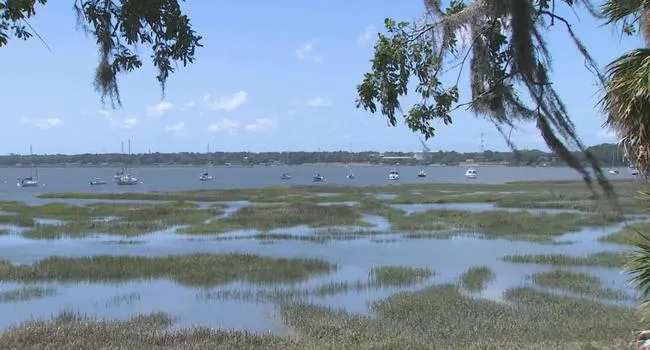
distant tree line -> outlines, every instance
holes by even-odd
[[[429,164],[456,165],[469,159],[489,163],[498,163],[515,166],[563,166],[564,164],[555,154],[536,150],[520,150],[516,152],[500,152],[488,150],[482,153],[463,153],[452,151],[441,151],[425,153],[401,152],[360,152],[352,153],[345,151],[323,152],[263,152],[259,153],[243,152],[224,152],[198,153],[183,152],[177,153],[147,153],[127,155],[117,153],[64,155],[60,154],[31,156],[13,154],[0,156],[0,166],[6,167],[19,166],[29,166],[32,161],[39,166],[117,166],[124,164],[153,166],[196,165],[266,165],[283,164],[296,165],[314,163],[347,163],[390,164],[399,163],[405,165]],[[621,166],[625,164],[615,144],[601,144],[587,148],[587,151],[594,155],[602,166]],[[575,156],[584,161],[585,155],[576,151]]]

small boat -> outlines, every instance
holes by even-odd
[[[35,179],[31,176],[23,178],[18,178],[18,181],[17,186],[20,187],[36,187],[40,186],[40,182],[36,179]]]
[[[135,185],[140,183],[140,181],[134,176],[128,173],[124,174],[124,175],[117,179],[116,184],[119,185]]]
[[[106,185],[107,183],[107,181],[103,180],[100,178],[96,178],[91,181],[90,180],[90,185],[94,186],[99,185]]]
[[[424,169],[422,169],[418,172],[417,176],[421,178],[427,177],[426,176],[426,171],[425,173]]]
[[[469,179],[475,179],[478,177],[478,173],[476,169],[472,168],[468,168],[465,173],[465,177]]]
[[[355,174],[351,171],[346,175],[346,178],[350,179],[354,179],[356,178]]]
[[[32,170],[30,176],[22,178],[18,178],[17,187],[37,187],[41,185],[38,178],[38,170],[35,164],[34,159],[32,148],[31,144],[30,147],[30,154]]]
[[[616,175],[620,174],[619,173],[619,170],[617,169],[611,169],[610,171],[609,169],[609,174]]]
[[[320,175],[321,174],[317,174],[313,177],[313,181],[316,182],[321,182],[325,180],[324,176]]]
[[[399,180],[399,172],[395,169],[391,169],[393,170],[390,170],[388,177],[389,180]]]
[[[205,172],[201,174],[199,178],[200,181],[212,181],[213,179],[213,177],[207,172]]]
[[[115,181],[116,181],[120,178],[125,174],[124,171],[120,170],[121,171],[118,171],[114,174],[113,179]]]
[[[638,169],[634,168],[632,168],[631,171],[631,175],[636,176],[640,175],[639,174],[639,173]]]
[[[288,173],[284,173],[279,177],[283,180],[289,180],[293,177]]]

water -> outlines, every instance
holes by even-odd
[[[598,242],[599,237],[618,231],[624,224],[595,228],[588,228],[558,237],[555,242],[570,242],[574,244],[549,245],[462,236],[445,239],[408,239],[398,232],[391,232],[389,223],[381,216],[367,215],[363,219],[375,226],[367,229],[382,233],[351,240],[335,240],[324,242],[276,240],[271,243],[247,238],[253,231],[230,233],[235,239],[225,240],[212,236],[183,235],[175,233],[175,229],[128,239],[137,240],[139,244],[121,244],[116,236],[98,236],[79,239],[29,240],[15,234],[0,236],[0,257],[14,263],[29,264],[51,256],[81,257],[92,255],[166,256],[171,254],[243,252],[275,257],[302,257],[323,259],[338,265],[338,269],[330,275],[312,278],[298,287],[309,289],[331,282],[368,282],[369,271],[376,266],[406,266],[431,268],[437,273],[431,280],[410,287],[372,288],[326,296],[309,295],[306,300],[359,313],[368,313],[368,304],[401,290],[418,290],[434,283],[457,282],[461,274],[473,266],[489,266],[497,276],[478,296],[501,301],[503,292],[510,288],[530,284],[529,276],[535,272],[552,270],[552,266],[508,263],[498,259],[509,254],[565,254],[579,256],[605,251],[624,251],[628,247]],[[150,281],[132,281],[125,283],[84,283],[73,284],[45,283],[38,285],[56,287],[56,295],[28,301],[0,303],[0,329],[34,317],[45,318],[63,311],[77,311],[92,316],[125,319],[135,314],[162,311],[179,317],[179,326],[198,325],[223,328],[281,332],[286,331],[275,315],[275,305],[268,301],[215,299],[200,297],[206,293],[247,289],[252,290],[282,288],[287,286],[253,286],[237,283],[206,289],[186,287],[161,278]],[[196,178],[197,168],[152,168],[138,169],[138,173],[145,181],[144,185],[122,188],[112,185],[103,187],[85,186],[86,178],[100,176],[110,179],[113,169],[43,169],[42,177],[47,186],[36,189],[18,189],[10,184],[0,185],[1,198],[37,202],[34,196],[40,191],[119,191],[172,190],[206,188],[248,187],[283,184],[277,175],[288,170],[294,174],[293,183],[311,184],[311,174],[317,170],[329,179],[334,179],[337,172],[341,173],[340,183],[346,183],[344,167],[295,167],[289,170],[278,167],[258,168],[219,168],[215,183],[201,183]],[[498,182],[517,180],[571,179],[578,177],[566,168],[516,168],[482,167],[479,181]],[[611,288],[632,293],[619,269],[586,267],[564,267],[571,270],[585,272],[598,276]],[[409,213],[427,210],[447,209],[473,211],[494,210],[493,204],[479,203],[445,204],[396,205]],[[386,184],[387,167],[356,168],[358,184]],[[425,181],[465,182],[462,176],[463,168],[441,167],[431,169]],[[294,227],[273,231],[296,236],[314,234],[314,230],[306,227]],[[252,203],[243,201],[229,203],[225,216]],[[0,291],[10,290],[20,285],[0,281]],[[531,209],[532,212],[567,212],[562,210]],[[415,176],[418,168],[413,166],[413,182],[422,182]],[[407,182],[406,169],[402,167],[402,182]],[[632,305],[635,301],[626,301],[619,304]],[[304,174],[305,180],[296,180]]]
[[[257,167],[216,167],[211,171],[215,181],[198,181],[198,175],[204,171],[204,167],[151,167],[135,168],[134,172],[143,183],[132,186],[118,186],[111,182],[116,168],[39,168],[39,178],[43,186],[31,188],[17,188],[15,179],[29,172],[27,168],[4,168],[0,170],[0,199],[26,201],[32,199],[35,193],[56,192],[97,192],[101,193],[193,190],[221,188],[253,188],[271,186],[310,185],[382,185],[402,183],[470,183],[497,184],[513,181],[580,180],[579,174],[570,168],[560,167],[522,167],[478,166],[479,174],[478,179],[469,180],[464,178],[465,167],[429,167],[427,178],[420,178],[416,176],[420,168],[416,166],[400,166],[401,176],[399,181],[388,180],[388,171],[394,167],[386,166],[363,166],[355,167],[356,178],[352,180],[346,178],[347,170],[344,166],[326,165],[307,165],[301,166]],[[92,186],[88,183],[97,176],[109,181],[109,184],[102,186]],[[608,175],[618,179],[633,179],[627,169],[621,169],[620,175]],[[328,179],[320,184],[312,182],[313,173],[320,173]],[[281,180],[279,175],[285,172],[293,173],[292,180]]]

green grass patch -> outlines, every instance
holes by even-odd
[[[103,234],[123,236],[137,236],[162,230],[169,226],[157,221],[149,221],[127,222],[119,220],[105,222],[103,221],[95,221],[71,222],[60,225],[38,225],[32,229],[27,230],[22,233],[25,237],[33,239],[56,239],[65,237],[74,238],[80,238],[98,234]]]
[[[532,275],[532,279],[535,284],[542,287],[550,288],[554,288],[583,295],[600,298],[615,299],[621,300],[630,299],[630,296],[623,292],[610,289],[603,286],[603,281],[598,277],[584,273],[561,270],[554,270],[546,272],[539,272]]]
[[[313,276],[327,274],[335,267],[323,260],[292,258],[274,258],[245,254],[191,254],[152,258],[132,256],[97,256],[78,258],[53,257],[42,260],[32,265],[14,265],[7,261],[0,261],[0,280],[23,282],[56,281],[63,282],[118,282],[142,279],[167,278],[183,285],[200,286],[211,286],[238,281],[263,284],[299,282]]]
[[[435,275],[431,269],[425,268],[419,268],[395,266],[381,266],[371,268],[369,278],[372,284],[378,286],[404,286],[416,284],[424,281]]]
[[[201,328],[171,331],[167,328],[173,324],[173,317],[163,314],[139,315],[128,321],[91,320],[71,313],[65,313],[48,322],[30,321],[0,333],[0,348],[40,349],[46,342],[50,348],[69,348],[76,344],[84,344],[84,348],[115,348],[146,349],[155,344],[161,349],[280,349],[284,350],[367,349],[505,349],[559,349],[566,350],[627,348],[633,330],[641,326],[633,309],[606,305],[588,300],[554,295],[529,288],[509,289],[505,295],[506,303],[474,298],[463,295],[454,284],[430,287],[414,293],[401,293],[372,304],[373,316],[353,314],[337,309],[297,302],[281,303],[280,316],[292,329],[291,335],[281,335]]]
[[[57,292],[55,288],[51,287],[33,286],[23,286],[5,291],[0,291],[0,302],[15,302],[24,301],[43,298],[51,296],[56,295]]]
[[[0,215],[0,224],[7,225],[11,225],[21,227],[32,227],[36,224],[34,218],[23,214],[19,214],[15,215]]]
[[[608,225],[620,220],[601,215],[591,215],[571,213],[551,214],[534,214],[527,212],[490,211],[482,212],[476,212],[449,210],[432,210],[424,212],[410,214],[412,215],[395,214],[388,217],[395,230],[428,231],[453,230],[460,232],[475,232],[488,236],[522,240],[549,241],[553,238],[570,231],[576,231],[586,226],[599,226]]]
[[[195,224],[181,231],[192,234],[220,233],[237,230],[254,229],[266,231],[276,228],[281,228],[305,225],[312,227],[345,226],[368,226],[361,219],[361,214],[354,206],[338,205],[329,205],[325,206],[312,203],[289,203],[283,204],[256,205],[242,208],[227,217],[206,223]]]
[[[615,252],[601,252],[583,256],[575,256],[560,254],[543,254],[509,255],[501,258],[503,261],[515,263],[540,264],[563,266],[598,266],[614,268],[621,268],[627,261],[628,254]]]
[[[293,303],[281,309],[283,319],[298,333],[299,339],[307,344],[314,340],[325,349],[335,343],[339,348],[382,349],[591,349],[625,348],[630,339],[630,330],[639,326],[638,317],[632,309],[606,305],[583,299],[563,297],[526,288],[510,289],[505,296],[508,303],[504,303],[464,296],[455,285],[432,286],[422,291],[411,293],[400,293],[372,305],[373,317],[352,314],[331,308],[301,303]]]
[[[462,286],[466,289],[471,292],[479,292],[484,290],[488,284],[496,278],[496,274],[487,266],[482,266],[478,267],[470,267],[466,272],[461,275],[460,280]]]
[[[650,236],[650,222],[637,222],[629,224],[624,227],[619,231],[603,237],[599,238],[600,243],[601,242],[622,244],[625,245],[632,245],[636,242],[642,241],[645,239],[640,235]]]

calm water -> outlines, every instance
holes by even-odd
[[[102,236],[81,239],[29,240],[17,235],[0,236],[0,258],[17,263],[30,263],[55,255],[76,257],[107,254],[114,255],[165,256],[171,254],[244,252],[279,257],[307,257],[324,259],[338,265],[338,269],[329,276],[312,278],[299,287],[312,288],[333,281],[367,282],[371,267],[386,265],[428,267],[436,271],[436,276],[424,283],[412,287],[369,289],[323,297],[310,296],[306,300],[359,313],[368,313],[368,303],[385,297],[399,290],[415,290],[434,283],[455,282],[469,267],[485,265],[493,269],[497,276],[479,296],[500,301],[503,292],[509,288],[532,284],[528,276],[538,271],[551,270],[552,266],[503,263],[499,258],[509,254],[548,253],[583,255],[597,252],[626,250],[623,246],[598,242],[599,237],[618,231],[623,224],[603,228],[585,229],[558,237],[557,242],[570,241],[575,244],[545,245],[535,243],[480,239],[470,236],[460,236],[449,239],[419,240],[406,239],[400,232],[392,232],[386,220],[380,217],[369,215],[364,218],[385,234],[348,241],[332,241],[325,243],[274,240],[262,241],[245,238],[253,232],[231,233],[233,240],[219,240],[212,236],[189,236],[177,234],[172,230],[134,238],[142,244],[127,245],[118,243],[119,238]],[[150,281],[134,281],[116,284],[90,283],[70,284],[48,283],[40,285],[56,287],[57,294],[41,299],[0,304],[0,329],[31,318],[46,318],[65,310],[76,311],[98,317],[126,318],[138,313],[162,311],[179,317],[179,326],[199,325],[258,331],[270,330],[280,332],[285,330],[275,315],[275,305],[269,302],[205,297],[216,292],[253,291],[279,286],[264,287],[235,283],[208,289],[192,288],[162,279]],[[197,178],[202,168],[143,168],[136,171],[145,183],[135,186],[119,187],[111,184],[97,187],[86,184],[97,175],[110,181],[114,169],[72,168],[50,168],[41,170],[41,179],[46,185],[40,188],[17,188],[13,180],[0,186],[2,200],[12,199],[32,201],[38,193],[52,191],[136,191],[245,187],[298,184],[311,184],[312,173],[319,172],[329,180],[324,183],[374,185],[389,184],[386,176],[390,167],[357,167],[355,180],[345,180],[346,168],[333,166],[306,167],[214,168],[216,181],[202,184]],[[522,180],[578,179],[577,173],[565,168],[533,168],[479,167],[480,178],[471,182],[494,183]],[[401,183],[434,182],[470,182],[463,177],[464,167],[429,167],[427,179],[416,178],[418,167],[401,167]],[[579,267],[565,267],[572,270],[588,272],[602,278],[609,287],[632,293],[619,269]],[[462,204],[411,205],[399,207],[410,213],[428,210],[448,209],[474,211],[494,210],[492,204],[466,203]],[[274,231],[298,235],[312,234],[312,230],[304,226]],[[25,169],[3,169],[4,178],[13,179],[24,173]],[[289,182],[278,179],[281,172],[291,172],[294,178]],[[226,215],[250,203],[237,202],[232,204]],[[18,285],[0,281],[0,291],[10,290]],[[622,169],[620,177],[627,177],[627,169]],[[621,302],[632,306],[634,301]],[[533,209],[537,214],[545,210]]]
[[[215,188],[251,188],[273,186],[310,185],[314,184],[359,185],[383,185],[399,183],[471,183],[498,184],[511,181],[580,180],[579,174],[570,168],[560,167],[517,167],[483,166],[476,167],[480,173],[478,179],[469,180],[464,177],[465,167],[426,167],[427,178],[416,177],[419,167],[413,166],[390,167],[386,166],[353,166],[356,179],[346,179],[348,169],[342,166],[327,165],[317,166],[245,167],[215,167],[210,169],[215,181],[203,182],[198,180],[198,175],[206,169],[202,167],[175,167],[169,168],[151,167],[135,168],[134,173],[143,183],[133,186],[117,186],[111,182],[116,168],[39,168],[39,178],[43,186],[32,188],[20,188],[16,186],[16,178],[28,175],[30,168],[0,168],[0,200],[20,200],[27,201],[37,193],[70,191],[75,192],[138,192],[188,190]],[[394,168],[400,170],[400,180],[395,181],[388,180],[388,171]],[[619,179],[633,179],[627,168],[620,168],[620,174],[611,177]],[[98,176],[110,183],[103,186],[90,186],[90,181]],[[319,183],[313,183],[312,178],[317,172],[325,177],[326,181]],[[285,172],[292,174],[293,178],[289,180],[280,180],[280,175]]]

